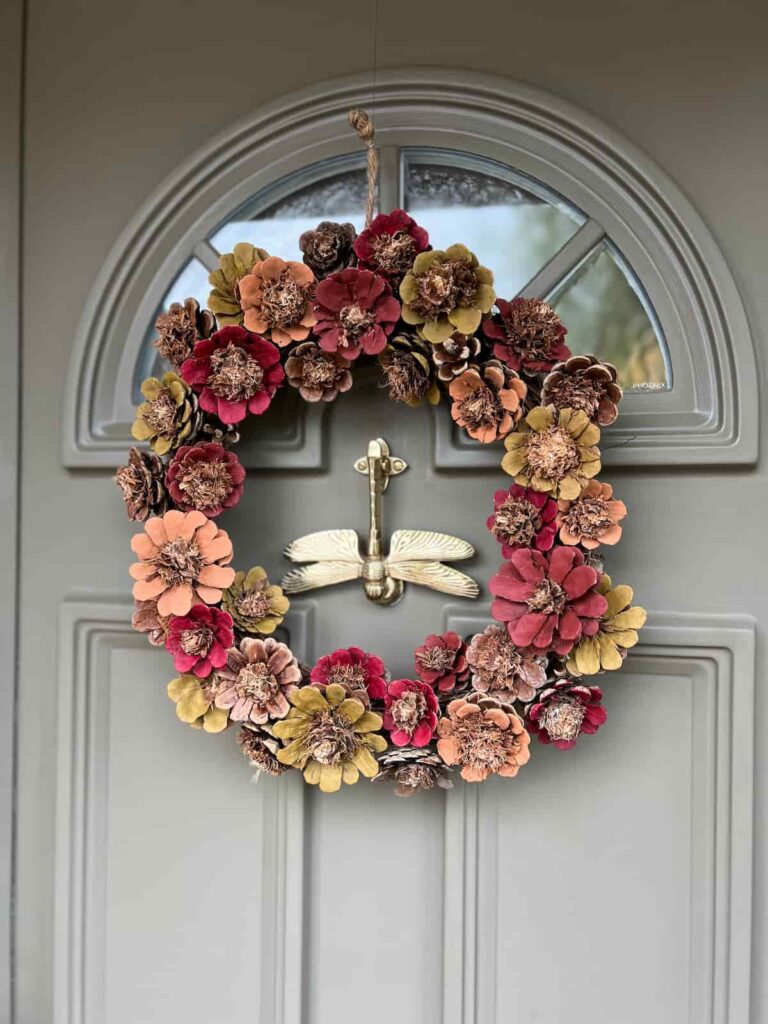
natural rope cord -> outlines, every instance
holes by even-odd
[[[361,109],[354,109],[349,112],[348,119],[350,125],[367,148],[367,193],[365,226],[369,227],[372,221],[377,188],[379,167],[379,155],[374,142],[375,131],[374,126],[367,112]]]

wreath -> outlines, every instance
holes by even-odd
[[[358,235],[352,225],[324,221],[298,239],[304,261],[284,260],[246,242],[235,246],[211,275],[207,310],[190,297],[157,317],[155,347],[172,368],[161,377],[144,379],[132,435],[139,442],[116,475],[130,517],[144,526],[131,540],[135,628],[172,655],[177,676],[167,686],[179,720],[213,734],[239,726],[238,740],[257,776],[299,769],[306,781],[332,793],[360,778],[393,781],[398,796],[451,785],[455,769],[468,783],[513,776],[529,761],[531,736],[565,751],[607,721],[601,690],[590,677],[620,668],[647,617],[627,585],[615,586],[603,570],[602,548],[620,540],[626,506],[599,477],[601,429],[616,420],[621,393],[615,368],[592,355],[571,355],[558,314],[540,298],[499,299],[491,274],[463,244],[433,249],[426,231],[402,209],[372,217],[377,161],[372,125],[361,111],[349,118],[368,147],[369,190],[365,229]],[[482,444],[503,442],[502,468],[514,481],[494,494],[487,526],[501,546],[502,565],[490,581],[492,624],[466,639],[453,632],[429,635],[415,650],[413,678],[391,679],[381,658],[354,646],[326,654],[310,667],[274,635],[289,609],[289,599],[259,566],[235,572],[231,539],[217,521],[241,499],[246,473],[234,451],[241,422],[265,413],[280,388],[294,387],[305,402],[332,402],[352,387],[354,370],[366,361],[378,364],[391,400],[410,406],[447,400],[455,424]]]

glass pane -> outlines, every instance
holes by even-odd
[[[147,330],[135,371],[133,383],[133,401],[137,404],[142,401],[140,386],[143,379],[164,372],[169,368],[156,351],[153,343],[157,335],[154,328],[155,319],[160,312],[167,309],[174,302],[181,302],[190,297],[195,298],[202,307],[206,305],[210,289],[207,268],[196,258],[192,258],[185,266],[176,278],[164,297],[160,306],[156,311]]]
[[[359,232],[363,229],[366,194],[366,175],[363,167],[349,167],[313,182],[306,179],[316,171],[311,168],[301,174],[282,182],[242,208],[234,217],[212,235],[210,241],[219,252],[230,252],[237,242],[249,242],[285,259],[301,260],[298,238],[306,230],[315,227],[320,220],[327,219],[352,223]]]
[[[405,170],[405,206],[414,218],[428,230],[434,248],[444,248],[455,242],[463,242],[493,271],[497,295],[510,300],[574,234],[585,219],[577,210],[529,179],[489,160],[480,160],[451,152],[431,150],[407,154]]]
[[[626,389],[662,389],[669,386],[668,368],[664,349],[645,304],[645,299],[615,250],[609,243],[604,243],[587,259],[550,300],[568,328],[567,344],[575,354],[593,353],[614,364],[618,368],[620,384]]]

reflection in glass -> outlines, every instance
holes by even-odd
[[[302,255],[297,241],[303,232],[316,226],[319,221],[325,219],[352,223],[358,232],[363,229],[366,192],[366,177],[363,168],[352,168],[310,183],[271,203],[267,197],[242,209],[212,236],[210,241],[219,252],[231,252],[234,245],[241,241],[249,242],[285,259],[300,260]]]
[[[669,387],[669,380],[664,353],[651,317],[628,271],[624,267],[616,250],[608,243],[602,243],[550,300],[568,328],[566,343],[575,354],[594,353],[617,366],[620,384],[626,389],[651,386],[658,388]]]
[[[410,157],[405,171],[405,205],[409,212],[430,233],[430,241],[435,248],[444,248],[459,240],[476,254],[481,263],[493,270],[497,295],[510,300],[574,234],[585,219],[557,197],[544,198],[544,190],[539,187],[537,195],[528,187],[528,181],[500,167],[497,174],[492,173],[496,167],[491,161],[481,161],[487,172],[478,170],[479,159],[471,160],[449,152],[439,153],[432,151],[428,157]],[[451,166],[453,160],[476,166]]]

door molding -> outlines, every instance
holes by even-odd
[[[755,638],[755,622],[745,617],[656,613],[642,631],[640,644],[628,655],[632,663],[646,664],[650,671],[691,676],[695,697],[693,714],[702,701],[710,703],[693,727],[702,731],[694,754],[714,766],[709,807],[705,787],[693,785],[691,797],[692,821],[711,828],[711,833],[691,837],[691,878],[703,888],[692,894],[690,921],[691,947],[688,1024],[746,1024],[750,1019],[753,826]],[[498,870],[497,788],[462,785],[447,793],[445,844],[444,969],[443,1024],[475,1024],[495,1020],[497,903],[492,894]],[[465,635],[485,627],[489,618],[457,608],[446,612],[446,627]]]
[[[95,593],[63,601],[59,615],[55,893],[53,937],[53,1024],[104,1024],[104,979],[105,862],[102,831],[107,793],[104,786],[109,757],[107,720],[109,700],[109,659],[117,651],[147,649],[147,638],[132,628],[133,601]],[[283,1024],[301,1024],[303,1012],[304,826],[305,814],[304,781],[296,772],[276,786],[264,782],[263,854],[260,960],[257,964],[260,1020]],[[305,602],[285,618],[297,646],[311,652],[314,644],[314,603]]]
[[[691,813],[705,833],[692,836],[692,879],[703,888],[691,901],[692,956],[689,983],[689,1024],[744,1024],[749,1019],[752,892],[753,715],[755,663],[754,622],[742,617],[655,613],[642,633],[643,641],[629,657],[650,671],[690,676],[697,695],[697,755],[713,765],[711,787],[693,787]],[[101,1024],[102,926],[105,907],[99,903],[100,879],[89,853],[97,803],[105,795],[94,782],[94,757],[103,765],[108,753],[94,723],[98,723],[110,656],[115,650],[145,648],[147,639],[131,630],[131,602],[95,594],[63,603],[60,616],[56,892],[54,936],[54,1024]],[[497,909],[493,889],[498,867],[496,786],[479,787],[460,783],[446,795],[444,846],[444,927],[443,1024],[474,1024],[495,1019]],[[306,836],[306,789],[297,774],[271,786],[264,804],[261,957],[258,965],[261,1018],[280,1024],[302,1024],[305,1019]],[[486,626],[487,616],[448,608],[445,625],[464,634]],[[297,642],[314,644],[313,609],[308,605],[290,625]]]

